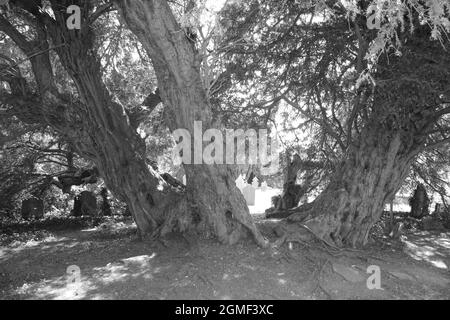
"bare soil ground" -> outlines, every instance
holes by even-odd
[[[134,226],[121,223],[116,226],[105,226],[84,230],[55,232],[37,241],[16,242],[0,248],[0,299],[450,299],[450,233],[411,233],[400,240],[378,242],[363,251],[331,251],[319,243],[309,245],[295,243],[278,248],[262,249],[251,243],[240,244],[232,247],[223,246],[212,240],[198,240],[177,235],[173,235],[163,242],[140,242],[135,239]],[[367,268],[372,265],[378,266],[381,271],[381,289],[367,289]],[[80,267],[80,276],[67,274],[67,268],[73,265]]]

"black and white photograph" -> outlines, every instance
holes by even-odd
[[[226,318],[238,316],[277,319],[292,317],[298,303],[316,300],[450,300],[450,0],[0,0],[0,300],[145,300],[152,312],[158,309],[162,319]]]

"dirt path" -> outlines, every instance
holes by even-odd
[[[450,234],[424,235],[417,234],[406,237],[403,241],[370,248],[367,252],[343,252],[333,255],[319,247],[311,247],[294,244],[291,251],[288,245],[280,249],[262,249],[250,244],[228,247],[219,245],[213,241],[196,242],[176,235],[164,243],[152,244],[135,241],[132,232],[109,234],[97,229],[57,233],[42,241],[16,244],[0,248],[0,299],[7,299],[450,299]],[[381,289],[367,289],[367,268],[372,265],[379,266],[381,273]],[[68,284],[67,268],[72,265],[78,266],[81,272],[79,282],[75,273],[72,277],[74,284]]]

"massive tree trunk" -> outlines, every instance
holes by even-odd
[[[330,184],[314,202],[311,210],[301,211],[290,216],[287,221],[304,225],[318,237],[335,245],[363,246],[367,243],[371,227],[378,221],[384,209],[385,204],[392,200],[410,170],[412,161],[425,148],[432,148],[436,143],[431,142],[433,132],[439,135],[440,129],[438,122],[441,116],[448,112],[448,101],[450,94],[450,58],[448,42],[431,41],[429,27],[417,25],[413,33],[405,32],[400,35],[402,55],[398,56],[392,53],[380,56],[373,75],[375,86],[369,85],[370,98],[363,104],[355,104],[355,117],[349,119],[350,134],[355,137],[349,140],[343,161],[337,168]]]
[[[64,66],[74,81],[82,100],[83,104],[87,107],[82,119],[89,125],[87,129],[90,140],[88,151],[84,140],[74,145],[84,155],[92,159],[95,163],[110,190],[118,197],[126,202],[142,236],[170,231],[166,229],[166,224],[169,220],[172,227],[183,231],[187,225],[174,225],[172,217],[186,214],[189,210],[184,194],[175,190],[155,171],[146,163],[145,144],[131,124],[122,105],[113,101],[103,81],[100,64],[93,52],[94,35],[91,26],[85,26],[79,31],[71,31],[64,27],[67,17],[64,6],[62,10],[55,13],[56,24],[47,24],[47,28],[53,41],[57,46],[56,50]],[[82,9],[86,10],[89,5],[85,4]]]
[[[104,179],[108,187],[117,197],[126,202],[136,222],[141,236],[162,234],[176,229],[182,231],[191,224],[189,219],[181,219],[180,215],[189,212],[185,195],[172,187],[156,172],[146,165],[145,144],[131,125],[123,107],[113,101],[102,79],[100,64],[93,49],[94,41],[94,34],[90,25],[84,25],[82,30],[68,30],[66,26],[67,13],[66,8],[72,1],[51,1],[54,14],[54,18],[36,8],[38,3],[19,2],[22,8],[35,15],[38,37],[30,42],[14,28],[5,18],[1,17],[0,26],[16,43],[30,59],[38,88],[38,95],[32,94],[30,89],[21,90],[20,86],[13,87],[12,95],[3,100],[12,107],[12,113],[27,122],[49,125],[71,143],[77,152],[82,156],[93,161]],[[81,103],[72,103],[64,94],[60,94],[55,84],[52,68],[48,54],[47,32],[51,39],[61,62],[73,80],[80,96]],[[84,2],[79,4],[85,14],[89,13],[90,3]],[[17,75],[9,82],[23,84],[24,79]]]
[[[361,145],[353,148],[348,158],[335,174],[331,182],[326,189],[314,202],[311,210],[295,214],[289,217],[289,221],[300,221],[317,236],[338,246],[347,245],[355,247],[365,245],[367,242],[370,229],[380,218],[386,203],[393,197],[400,187],[409,171],[413,152],[404,152],[399,135],[380,137],[375,131],[367,134],[367,139],[361,140]],[[385,141],[377,139],[383,137]]]
[[[116,3],[122,16],[143,45],[152,61],[158,80],[158,85],[165,108],[165,117],[167,124],[172,131],[180,128],[187,129],[194,138],[194,121],[201,121],[204,130],[219,126],[211,123],[212,115],[210,103],[202,82],[200,72],[200,58],[193,45],[175,19],[167,2],[152,0],[147,1],[139,0],[117,0]],[[235,185],[230,169],[225,165],[184,164],[187,181],[187,191],[190,202],[196,207],[196,211],[201,219],[204,232],[212,232],[222,243],[235,243],[249,231],[260,245],[266,245],[266,241],[261,235],[252,221],[244,199]]]

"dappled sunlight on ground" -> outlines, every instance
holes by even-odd
[[[21,253],[22,251],[37,248],[45,250],[56,251],[62,248],[70,248],[77,245],[79,243],[68,239],[63,237],[58,239],[52,236],[45,239],[41,241],[32,240],[25,243],[13,243],[6,247],[0,247],[0,262],[13,256]]]
[[[408,236],[402,249],[414,252],[420,261],[413,260],[401,251],[368,251],[368,257],[346,256],[335,257],[320,249],[296,244],[290,247],[262,249],[252,243],[240,244],[231,247],[220,245],[216,242],[207,240],[199,241],[173,234],[163,242],[137,242],[133,234],[117,232],[129,229],[129,225],[101,227],[55,234],[53,238],[1,249],[0,280],[0,299],[252,299],[393,299],[416,298],[421,299],[450,297],[448,270],[433,266],[428,260],[435,261],[439,258],[448,266],[449,237],[421,234]],[[383,290],[370,290],[366,289],[367,266],[376,264],[381,267]],[[67,272],[69,266],[79,266],[79,277]],[[351,269],[351,276],[346,272]]]
[[[411,234],[403,238],[403,242],[405,245],[404,251],[415,260],[422,261],[429,263],[435,267],[446,270],[448,270],[450,266],[450,233],[433,233],[424,231]]]
[[[126,283],[134,279],[153,280],[155,275],[163,270],[161,267],[152,267],[151,260],[156,256],[156,252],[151,255],[144,255],[123,259],[119,261],[109,263],[102,267],[95,267],[90,270],[81,270],[81,275],[78,282],[71,282],[72,279],[69,274],[49,280],[45,280],[36,284],[23,286],[16,291],[17,294],[30,295],[34,299],[112,299],[115,297],[114,293],[109,292],[98,292],[109,286],[122,286]]]

